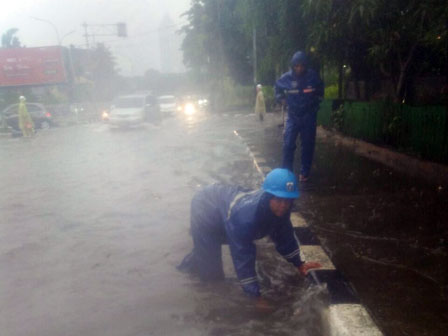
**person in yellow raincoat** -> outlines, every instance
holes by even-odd
[[[19,122],[19,126],[21,130],[24,137],[29,137],[33,135],[34,133],[34,124],[32,119],[29,113],[28,112],[26,105],[26,99],[24,96],[20,96],[20,101],[18,110]]]
[[[255,114],[259,116],[259,120],[262,121],[263,121],[266,114],[266,109],[264,97],[262,90],[262,85],[258,84],[256,88],[257,92],[255,108]]]

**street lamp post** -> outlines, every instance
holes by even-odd
[[[39,21],[46,23],[50,25],[51,25],[55,32],[56,33],[57,43],[59,47],[62,47],[62,43],[64,39],[65,38],[70,35],[76,32],[75,31],[75,30],[69,32],[64,35],[60,38],[59,32],[55,24],[52,22],[48,20],[43,19],[31,16],[30,18]],[[73,62],[72,58],[71,47],[68,47],[68,55],[70,70],[72,74],[72,79],[74,83],[74,81],[75,75]],[[73,83],[71,83],[70,86],[70,93],[71,99],[73,96]]]
[[[70,35],[76,32],[74,29],[73,31],[71,31],[62,36],[61,40],[60,41],[59,45],[62,45],[64,38],[65,38]]]
[[[35,20],[47,23],[51,25],[54,30],[56,34],[57,40],[58,45],[61,45],[61,41],[57,27],[51,22],[51,21],[35,17],[31,16],[30,18]],[[66,36],[65,34],[64,38]]]
[[[62,36],[62,38],[60,37],[59,32],[55,24],[48,20],[43,19],[31,16],[30,18],[39,21],[44,22],[52,26],[53,29],[56,35],[57,40],[57,44],[62,47],[62,43],[65,38],[70,35],[76,32],[73,30],[69,32]]]

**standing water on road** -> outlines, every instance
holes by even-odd
[[[252,301],[245,297],[234,274],[229,255],[225,253],[226,282],[204,285],[195,278],[176,271],[175,267],[192,247],[189,231],[189,208],[192,195],[199,187],[216,182],[258,188],[261,181],[245,146],[233,133],[234,128],[259,127],[254,117],[245,115],[223,117],[199,115],[166,119],[158,127],[146,123],[141,127],[114,130],[103,124],[80,125],[41,132],[31,139],[0,139],[1,168],[0,173],[0,267],[3,271],[0,292],[2,334],[9,336],[110,335],[124,336],[171,335],[321,335],[318,311],[325,301],[325,293],[319,288],[308,289],[308,284],[298,276],[297,271],[280,258],[269,243],[262,241],[259,245],[259,273],[266,297],[270,299],[274,308],[273,313],[263,314],[257,312]]]

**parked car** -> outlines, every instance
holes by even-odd
[[[177,110],[182,111],[187,114],[193,114],[197,111],[206,111],[209,104],[208,99],[207,100],[204,96],[196,95],[187,95],[179,99]]]
[[[166,95],[158,97],[158,103],[160,111],[163,114],[172,114],[176,112],[178,107],[178,105],[175,97],[171,95]]]
[[[26,105],[29,113],[36,127],[34,128],[47,129],[56,125],[53,119],[52,115],[49,111],[43,104],[37,103],[28,103],[27,101]],[[2,112],[3,117],[7,124],[9,126],[16,130],[20,130],[19,126],[19,122],[18,111],[19,104],[13,104],[5,108]]]
[[[150,94],[135,94],[131,95],[119,96],[113,102],[109,112],[102,112],[102,119],[115,126],[129,126],[141,124],[146,120],[154,122],[158,121],[159,117],[158,108],[155,98]]]
[[[209,101],[206,97],[202,96],[198,98],[198,103],[200,108],[203,109],[207,109],[207,108],[209,105]]]
[[[196,113],[200,108],[200,105],[199,105],[197,96],[193,95],[188,95],[180,98],[178,104],[177,111],[182,112],[186,115],[192,115]]]

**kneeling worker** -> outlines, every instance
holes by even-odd
[[[293,173],[286,169],[275,169],[267,175],[261,190],[246,191],[239,187],[219,185],[211,185],[198,192],[194,197],[191,204],[191,230],[194,246],[193,251],[184,258],[178,269],[198,274],[202,281],[216,281],[224,278],[221,253],[221,245],[228,244],[230,249],[236,273],[245,293],[254,297],[260,297],[260,289],[255,268],[256,252],[255,240],[268,236],[274,241],[277,250],[285,259],[296,267],[301,275],[305,275],[309,269],[322,267],[318,262],[303,262],[300,257],[300,249],[291,224],[290,217],[293,200],[299,197],[297,181]]]

